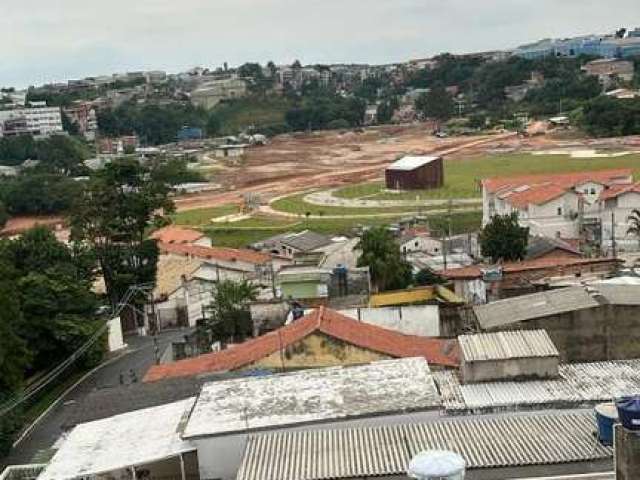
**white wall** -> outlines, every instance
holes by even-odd
[[[433,255],[437,255],[441,253],[442,249],[442,244],[440,240],[424,236],[419,236],[403,243],[401,243],[401,252],[405,254],[415,252],[424,252]]]
[[[340,313],[357,320],[384,328],[401,332],[405,334],[421,336],[436,337],[440,335],[439,305],[421,305],[419,306],[385,307],[379,308],[356,308],[341,310]]]
[[[123,337],[120,317],[115,317],[108,321],[108,346],[109,352],[114,352],[122,349],[127,346],[124,342]]]

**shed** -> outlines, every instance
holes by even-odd
[[[553,378],[558,376],[559,352],[545,330],[529,330],[525,331],[511,331],[466,335],[459,336],[458,339],[462,353],[461,369],[464,382],[471,383],[495,380],[508,380],[530,378]]]
[[[386,186],[388,189],[399,190],[433,189],[442,187],[444,183],[444,169],[442,157],[436,156],[405,156],[387,167],[385,173]]]

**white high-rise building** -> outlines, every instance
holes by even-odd
[[[12,136],[29,134],[39,138],[61,133],[63,132],[62,119],[61,111],[60,107],[49,107],[43,102],[34,102],[28,107],[0,111],[0,137],[5,136]]]

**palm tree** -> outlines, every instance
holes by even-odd
[[[640,243],[640,209],[633,209],[631,213],[627,218],[627,223],[628,221],[629,226],[626,233],[631,234],[637,237]]]

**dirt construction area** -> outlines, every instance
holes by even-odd
[[[223,192],[197,194],[176,199],[177,210],[184,210],[214,206],[218,204],[242,202],[242,195],[249,192],[259,194],[264,201],[274,197],[320,187],[335,187],[380,178],[383,174],[385,166],[403,154],[427,154],[436,153],[446,155],[450,158],[456,155],[479,153],[489,148],[514,148],[523,141],[517,139],[513,133],[487,136],[475,136],[439,139],[430,134],[431,129],[421,126],[370,128],[358,133],[350,131],[345,133],[333,131],[294,135],[284,135],[274,138],[268,146],[249,148],[240,166],[225,166],[216,174],[215,181],[223,185]]]
[[[511,132],[502,134],[441,138],[434,137],[428,124],[420,125],[376,127],[354,132],[327,131],[276,136],[267,146],[249,148],[239,165],[221,164],[214,181],[222,185],[222,190],[176,198],[176,207],[180,211],[241,202],[243,194],[250,193],[258,194],[264,203],[272,198],[316,188],[337,187],[382,178],[385,166],[403,154],[445,154],[448,160],[484,154],[488,152],[531,151],[565,148],[591,148],[595,146],[606,148],[618,148],[630,141],[636,146],[637,136],[620,139],[566,141],[550,135],[528,137],[522,138]]]

